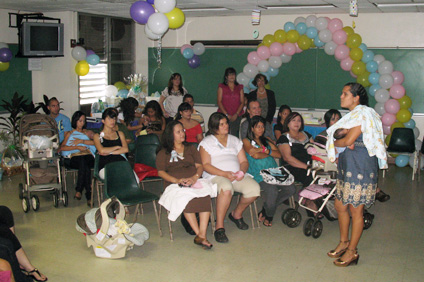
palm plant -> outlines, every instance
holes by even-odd
[[[20,96],[16,91],[10,102],[3,100],[1,101],[5,104],[0,105],[2,107],[10,113],[9,117],[0,117],[0,126],[3,126],[5,130],[9,131],[12,135],[12,141],[15,146],[18,142],[19,132],[19,122],[26,106],[27,100],[24,100],[24,95]]]

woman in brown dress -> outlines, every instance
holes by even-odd
[[[178,184],[183,187],[189,187],[194,184],[199,179],[203,172],[203,167],[199,152],[192,146],[185,143],[185,134],[184,129],[181,123],[177,121],[171,121],[166,127],[162,139],[162,148],[157,155],[156,164],[158,171],[158,175],[163,178],[165,182],[165,186],[172,184]],[[183,212],[185,217],[196,234],[194,243],[201,246],[205,249],[209,249],[213,246],[206,238],[206,232],[208,225],[210,214],[210,196],[198,198],[194,198],[188,203]],[[196,213],[199,213],[199,223],[196,218]]]

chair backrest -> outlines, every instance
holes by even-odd
[[[131,199],[133,195],[138,195],[140,189],[137,182],[132,168],[129,162],[125,161],[119,161],[106,164],[105,169],[105,185],[104,192],[107,198],[115,196],[119,199],[124,198]]]
[[[160,146],[159,138],[154,134],[150,134],[146,135],[142,135],[138,137],[137,138],[136,142],[135,159],[135,163],[139,163],[147,165],[156,168],[156,153]]]
[[[400,152],[411,153],[415,152],[415,138],[413,130],[409,128],[395,128],[392,133],[392,134],[389,145],[387,150],[393,152]]]

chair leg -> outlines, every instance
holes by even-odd
[[[250,204],[249,207],[251,219],[252,229],[255,229],[254,218],[252,206],[252,204]]]
[[[415,175],[417,172],[417,166],[418,160],[417,155],[417,151],[415,151],[414,154],[413,170],[412,175],[412,180],[414,180],[415,176]]]
[[[93,208],[94,204],[94,198],[95,182],[95,178],[92,179],[91,188],[91,208]]]
[[[160,222],[160,214],[159,214],[156,205],[156,201],[151,202],[153,203],[154,210],[156,219],[158,225],[159,233],[160,237],[164,236],[163,235]]]
[[[215,221],[214,212],[212,200],[211,198],[211,211],[210,215],[211,227],[212,234],[214,234],[215,228]]]
[[[170,238],[171,241],[173,241],[173,237],[172,226],[171,222],[168,218],[168,223]],[[169,215],[169,211],[167,211],[167,215]]]
[[[137,220],[137,218],[139,210],[139,205],[141,204],[137,204],[135,209],[133,221],[134,224]]]
[[[256,218],[256,223],[258,228],[260,228],[260,224],[258,216],[258,211],[257,207],[256,200],[253,202],[254,210],[254,215]]]
[[[96,180],[96,187],[97,197],[99,208],[101,204],[101,202],[100,188],[101,182],[100,184],[98,180]]]

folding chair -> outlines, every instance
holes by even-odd
[[[156,155],[157,151],[160,146],[159,138],[154,134],[144,135],[138,136],[136,140],[135,157],[135,163],[139,163],[147,165],[151,167],[156,168]],[[162,178],[158,177],[147,177],[140,181],[140,183],[144,191],[145,187],[144,184],[150,182],[155,182],[159,181],[162,182]]]

